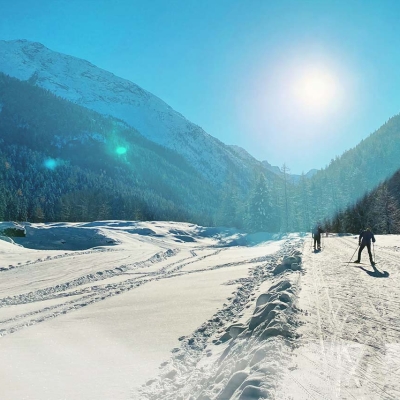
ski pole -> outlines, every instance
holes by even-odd
[[[311,231],[311,237],[310,250],[311,252],[313,245],[313,239],[312,228]]]
[[[348,265],[351,261],[355,254],[358,249],[358,247],[361,245],[358,245],[350,260],[349,261],[348,260],[347,267]]]
[[[376,259],[375,257],[375,253],[374,242],[373,243],[373,258],[374,264]]]

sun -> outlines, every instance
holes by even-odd
[[[302,72],[294,83],[294,94],[297,101],[302,107],[311,111],[320,111],[333,105],[337,98],[338,85],[333,75],[327,71],[311,69],[311,70]]]

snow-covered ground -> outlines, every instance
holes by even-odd
[[[164,399],[168,400],[253,399],[400,399],[400,289],[399,282],[400,236],[378,236],[375,246],[377,266],[347,264],[357,246],[357,238],[350,236],[325,238],[322,253],[311,253],[309,237],[298,234],[281,237],[269,235],[245,235],[225,229],[206,228],[184,223],[108,221],[82,224],[26,224],[27,238],[15,238],[16,244],[0,240],[0,399],[73,400]]]
[[[303,260],[304,270],[298,302],[300,326],[297,331],[300,337],[297,341],[290,363],[290,367],[286,369],[285,377],[281,382],[280,399],[400,399],[400,235],[377,235],[375,246],[375,259],[377,263],[375,269],[368,265],[367,248],[363,250],[362,261],[365,265],[346,263],[352,258],[358,242],[358,236],[348,236],[325,239],[325,248],[321,253],[315,254],[305,251]]]

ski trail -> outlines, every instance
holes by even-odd
[[[117,248],[94,248],[89,250],[75,251],[63,252],[62,254],[52,255],[54,256],[49,255],[45,257],[39,258],[33,261],[29,260],[25,262],[21,263],[13,264],[9,264],[8,267],[1,267],[0,272],[3,272],[18,268],[40,264],[42,264],[61,259],[65,260],[79,256],[83,256],[87,255],[90,256],[94,254],[105,253],[111,253],[122,252],[122,250]]]
[[[10,318],[0,319],[0,337],[17,332],[22,329],[50,320],[114,296],[120,295],[151,282],[178,277],[183,275],[196,274],[223,268],[227,268],[249,264],[257,265],[277,261],[273,256],[250,257],[236,262],[222,263],[187,271],[183,268],[195,263],[202,263],[208,259],[217,259],[221,252],[229,251],[229,248],[220,248],[203,255],[204,248],[198,248],[197,253],[192,250],[188,252],[188,256],[175,260],[178,255],[182,255],[180,249],[169,249],[157,253],[143,261],[127,264],[122,264],[112,269],[103,270],[77,278],[72,281],[58,283],[57,285],[34,291],[0,299],[0,309],[9,306],[27,305],[33,303],[39,303],[39,308],[34,311],[19,313]],[[40,307],[41,303],[58,300],[59,304],[50,306]],[[151,272],[146,272],[147,268],[165,263],[167,264]],[[106,283],[109,278],[121,277],[121,281],[117,283]],[[78,252],[80,257],[94,253],[89,251]],[[144,276],[132,276],[132,271],[140,271]]]
[[[357,246],[357,237],[330,237],[324,252],[318,254],[304,253],[304,274],[298,307],[303,310],[305,322],[299,329],[301,337],[293,359],[293,369],[286,376],[281,385],[281,398],[289,399],[299,382],[318,399],[339,399],[392,400],[400,398],[400,322],[398,318],[399,297],[397,283],[399,278],[398,259],[392,250],[375,246],[378,272],[369,266],[347,265],[341,262],[350,259]],[[300,400],[310,398],[300,394],[295,398]],[[369,256],[364,250],[362,259]]]

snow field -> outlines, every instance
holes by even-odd
[[[366,249],[359,265],[348,263],[357,248],[357,236],[324,237],[322,253],[311,253],[309,237],[293,234],[278,240],[252,242],[236,231],[167,222],[140,223],[120,221],[105,221],[88,224],[71,224],[74,240],[68,241],[68,224],[30,226],[27,242],[33,248],[40,237],[40,247],[48,246],[46,250],[27,249],[1,240],[0,299],[0,397],[7,399],[60,399],[229,400],[375,399],[394,400],[400,398],[400,357],[399,282],[400,236],[378,236],[374,248],[377,264],[375,268],[368,266]],[[93,237],[108,242],[108,246],[93,245]],[[69,251],[60,250],[63,244],[70,246]],[[65,237],[62,244],[58,236],[61,231]],[[46,242],[46,235],[53,239]]]
[[[229,240],[229,231],[213,232],[188,224],[166,223],[136,223],[109,221],[92,224],[71,224],[73,240],[68,240],[68,224],[28,225],[29,236],[17,240],[22,244],[48,248],[44,250],[28,249],[0,240],[0,251],[5,267],[1,272],[0,327],[0,354],[3,361],[0,382],[2,399],[127,399],[133,394],[132,390],[157,375],[160,364],[169,358],[171,353],[178,356],[180,343],[207,320],[220,312],[219,321],[234,321],[232,293],[253,279],[249,278],[282,244],[273,242],[251,248],[225,247]],[[92,248],[93,237],[108,241],[115,246]],[[69,245],[70,251],[54,250],[65,244]],[[189,237],[193,239],[182,241],[176,237]],[[78,250],[72,250],[76,242]],[[244,309],[244,301],[238,309]]]

